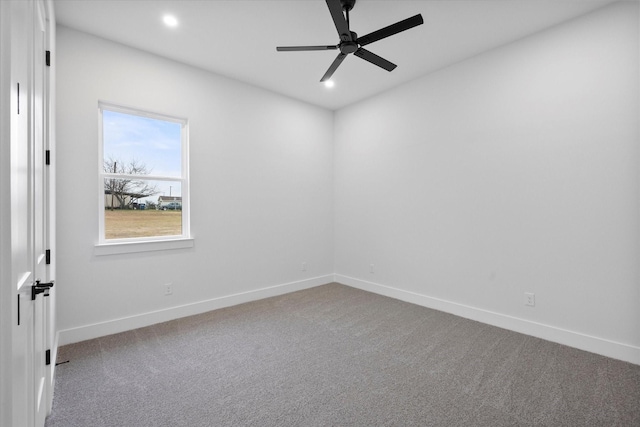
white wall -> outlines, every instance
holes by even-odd
[[[639,184],[639,70],[638,4],[634,2],[614,5],[434,73],[395,90],[337,112],[335,120],[335,144],[336,274],[341,282],[605,354],[640,363]],[[536,307],[524,306],[524,292],[535,292]]]
[[[58,198],[57,225],[58,241],[57,274],[58,324],[63,344],[242,301],[329,282],[333,279],[333,113],[222,77],[59,26],[57,37],[57,136]],[[191,224],[196,246],[190,249],[97,257],[93,248],[98,239],[98,99],[190,119]],[[163,296],[163,283],[173,282],[173,296]],[[307,262],[307,271],[301,271],[301,262]]]

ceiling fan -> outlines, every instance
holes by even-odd
[[[357,0],[325,0],[332,17],[340,39],[339,44],[322,46],[293,46],[277,47],[277,51],[301,51],[340,50],[340,52],[320,81],[324,82],[330,78],[348,54],[352,53],[363,59],[388,71],[395,69],[397,65],[361,47],[424,23],[421,13],[360,37],[354,32],[350,30],[349,19],[349,12],[354,6]]]

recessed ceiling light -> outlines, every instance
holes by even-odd
[[[324,82],[325,87],[330,88],[334,86],[334,82],[332,80],[328,80]]]
[[[175,27],[178,25],[178,21],[175,16],[169,15],[164,15],[163,20],[164,23],[169,27]]]

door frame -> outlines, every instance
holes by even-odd
[[[53,280],[57,277],[56,272],[56,184],[56,167],[55,156],[56,152],[55,111],[56,100],[55,93],[55,75],[56,69],[55,62],[56,44],[56,24],[53,0],[45,0],[46,50],[51,52],[49,66],[45,67],[45,93],[46,97],[45,110],[46,149],[50,152],[50,162],[46,169],[47,201],[46,228],[47,232],[46,243],[50,253],[48,280]],[[47,324],[46,339],[47,345],[50,350],[50,364],[46,366],[47,372],[47,415],[51,413],[53,400],[55,373],[55,362],[57,358],[58,340],[56,317],[56,296],[57,292],[53,289],[47,302]]]

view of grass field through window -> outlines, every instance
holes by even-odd
[[[182,191],[186,181],[183,175],[183,131],[184,123],[179,120],[166,120],[149,113],[139,112],[119,107],[111,109],[102,105],[102,143],[103,163],[101,172],[104,198],[104,219],[103,236],[104,240],[117,239],[129,239],[183,235],[183,204]]]
[[[106,239],[136,238],[141,237],[166,236],[180,235],[182,231],[181,211],[171,210],[122,210],[118,209],[113,211],[105,210],[105,235]]]

